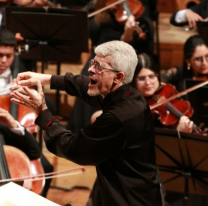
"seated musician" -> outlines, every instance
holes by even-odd
[[[196,5],[190,7],[190,8],[182,10],[176,12],[171,16],[170,23],[174,25],[175,26],[183,26],[188,24],[189,26],[189,28],[196,28],[196,22],[199,21],[204,21],[204,19],[208,17],[207,15],[208,13],[208,2],[205,0],[200,3]]]
[[[198,35],[195,35],[190,37],[185,41],[183,52],[184,50],[184,60],[183,67],[181,68],[177,66],[170,69],[160,75],[161,81],[170,84],[174,85],[178,91],[182,91],[186,89],[185,84],[185,79],[202,80],[208,80],[208,47],[204,40]]]
[[[147,54],[143,53],[143,54],[138,55],[138,64],[136,68],[133,80],[131,84],[144,96],[147,100],[153,98],[154,94],[160,96],[160,90],[161,92],[164,86],[161,83],[158,77],[158,72],[156,72],[156,66],[153,61]],[[170,127],[176,127],[178,131],[188,132],[192,132],[193,122],[186,116],[184,115],[180,117],[180,118],[177,125],[173,125]],[[161,122],[157,120],[155,122],[155,126],[162,126]],[[161,102],[165,99],[161,98]]]
[[[39,145],[37,141],[33,135],[27,132],[25,128],[9,114],[9,112],[1,108],[0,104],[0,131],[5,137],[5,143],[14,146],[20,149],[27,154],[31,160],[41,158],[41,162],[46,173],[53,171],[53,167],[43,155],[41,156]],[[5,89],[12,85],[13,80],[12,76],[12,72],[10,67],[14,59],[14,55],[16,43],[15,35],[11,32],[5,29],[0,30],[0,90],[4,89],[0,94],[0,98],[2,98],[6,95],[11,93],[10,89]],[[47,179],[46,182],[45,187],[43,192],[43,196],[46,196],[48,190],[50,185],[51,179]]]

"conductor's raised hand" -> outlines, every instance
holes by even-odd
[[[37,82],[40,81],[42,85],[50,84],[51,77],[52,76],[47,74],[43,74],[32,72],[22,72],[24,73],[19,73],[16,79],[16,82],[18,85],[31,87],[32,86],[37,85]]]
[[[32,90],[25,86],[23,86],[23,88],[25,92],[25,94],[21,93],[17,91],[13,91],[11,94],[12,98],[11,101],[16,103],[19,104],[23,105],[29,108],[38,115],[44,110],[48,108],[47,107],[45,101],[44,92],[43,94],[42,86],[40,81],[37,81],[37,83],[38,93],[34,93]]]

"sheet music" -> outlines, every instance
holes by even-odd
[[[22,187],[12,182],[10,182],[0,187],[0,206],[43,206],[61,206],[41,196]]]

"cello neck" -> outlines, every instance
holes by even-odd
[[[13,78],[16,78],[19,72],[19,53],[17,52],[15,52],[14,57],[14,65],[13,74]],[[10,113],[14,118],[16,121],[18,117],[18,105],[13,102],[10,102]]]
[[[6,158],[4,151],[3,144],[4,146],[4,138],[2,134],[0,134],[0,173],[1,179],[7,179],[11,178],[10,175],[7,163]]]

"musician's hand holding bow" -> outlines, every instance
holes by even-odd
[[[44,110],[48,108],[47,107],[45,101],[44,92],[43,94],[42,86],[40,81],[37,82],[38,93],[35,93],[30,89],[26,86],[23,86],[24,93],[16,90],[11,93],[12,98],[11,101],[16,103],[19,104],[23,105],[29,108],[38,115]]]
[[[178,131],[184,132],[191,133],[193,129],[193,121],[192,121],[186,116],[182,116],[179,121],[177,128]]]

